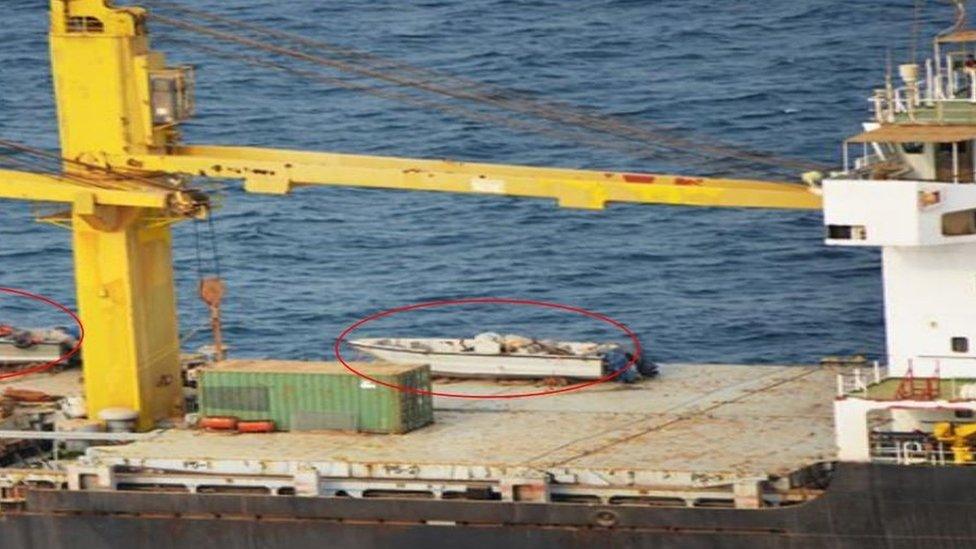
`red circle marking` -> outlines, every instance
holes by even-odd
[[[512,399],[544,396],[575,391],[610,381],[635,364],[642,353],[642,348],[637,335],[624,324],[608,316],[581,308],[559,303],[513,298],[485,298],[465,298],[425,302],[387,309],[358,320],[344,329],[335,341],[333,348],[336,358],[345,368],[359,377],[380,385],[404,392],[454,398],[483,399]],[[556,389],[533,392],[499,395],[476,395],[419,389],[386,382],[372,377],[358,370],[345,361],[341,353],[341,346],[351,333],[366,324],[379,319],[397,314],[414,310],[465,304],[502,304],[541,307],[565,311],[596,319],[615,327],[628,336],[634,347],[633,357],[622,367],[601,378]]]
[[[5,380],[48,370],[61,363],[65,362],[80,352],[81,347],[84,337],[84,327],[79,317],[72,311],[62,304],[42,295],[37,294],[21,289],[5,287],[0,287],[0,292],[12,295],[29,298],[46,304],[67,314],[77,325],[79,329],[79,336],[74,346],[65,354],[55,360],[13,372],[4,374],[0,374],[0,380]]]

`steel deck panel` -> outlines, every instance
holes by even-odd
[[[834,372],[818,366],[755,366],[678,364],[662,366],[661,377],[635,385],[609,384],[576,392],[528,399],[486,400],[435,399],[435,425],[404,435],[376,435],[336,432],[243,435],[174,430],[162,432],[152,439],[126,445],[91,448],[90,458],[99,463],[159,464],[185,460],[205,469],[219,462],[260,463],[262,467],[288,471],[310,463],[345,463],[359,467],[359,475],[383,474],[393,467],[433,467],[441,471],[489,467],[575,478],[577,482],[617,482],[626,475],[662,478],[673,473],[676,478],[759,478],[786,473],[816,462],[835,459],[832,415]],[[503,385],[486,381],[470,380],[439,385],[453,392],[496,394],[525,392],[525,383]]]

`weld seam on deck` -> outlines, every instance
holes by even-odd
[[[597,448],[586,450],[575,456],[550,464],[549,467],[563,466],[572,461],[595,454],[619,444],[628,442],[652,432],[658,431],[675,424],[688,419],[689,415],[679,415],[675,419],[656,425],[632,435],[610,442]],[[742,400],[760,392],[810,375],[817,370],[811,367],[802,373],[779,380],[774,383],[749,391],[733,399],[722,401],[695,412],[699,414],[703,414],[714,411],[722,407]],[[544,456],[553,452],[547,452]]]

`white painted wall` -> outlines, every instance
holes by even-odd
[[[956,419],[955,410],[951,409],[920,410],[918,409],[891,409],[890,413],[892,421],[892,430],[901,432],[922,431],[931,431],[934,423],[948,421],[968,421]]]
[[[976,243],[945,246],[902,247],[884,247],[883,252],[883,275],[888,361],[891,375],[903,375],[907,369],[908,361],[912,361],[914,374],[918,376],[933,376],[937,365],[941,377],[976,377]],[[952,337],[966,337],[969,341],[969,351],[965,353],[952,352],[951,343]]]
[[[848,225],[864,227],[864,238],[847,240],[826,239],[828,244],[851,246],[880,246],[883,250],[883,276],[888,360],[891,376],[904,375],[911,360],[915,376],[933,376],[938,369],[940,377],[976,377],[976,235],[946,236],[942,234],[942,218],[945,213],[976,208],[976,185],[909,181],[828,180],[824,182],[824,217],[826,225]],[[952,337],[969,338],[968,352],[953,352],[951,344]],[[920,197],[938,192],[938,203],[925,206]]]
[[[910,154],[905,152],[901,144],[894,144],[898,152],[898,157],[907,165],[911,167],[916,177],[925,180],[934,180],[936,175],[935,170],[935,144],[929,143],[924,144],[923,152],[916,154]]]
[[[843,240],[827,239],[827,244],[847,246],[904,246],[947,245],[970,242],[976,243],[976,235],[956,236],[943,236],[942,231],[942,218],[945,213],[976,208],[976,185],[892,180],[887,181],[830,179],[823,182],[824,214],[825,225],[864,226],[867,238],[861,239]],[[940,203],[924,207],[920,202],[921,193],[939,193]]]

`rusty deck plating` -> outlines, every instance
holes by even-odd
[[[91,467],[144,467],[173,474],[275,476],[289,479],[310,472],[326,486],[315,493],[360,492],[381,486],[442,492],[452,483],[503,482],[507,479],[542,479],[566,493],[593,488],[616,489],[622,494],[641,489],[706,490],[723,486],[754,485],[835,457],[832,430],[833,371],[812,366],[663,365],[661,377],[635,385],[607,384],[580,392],[518,400],[466,400],[437,398],[435,425],[404,435],[375,435],[335,432],[241,435],[182,430],[167,430],[150,439],[120,446],[90,448],[86,460]],[[450,382],[451,392],[502,394],[524,391],[523,385],[502,385],[485,381]]]

